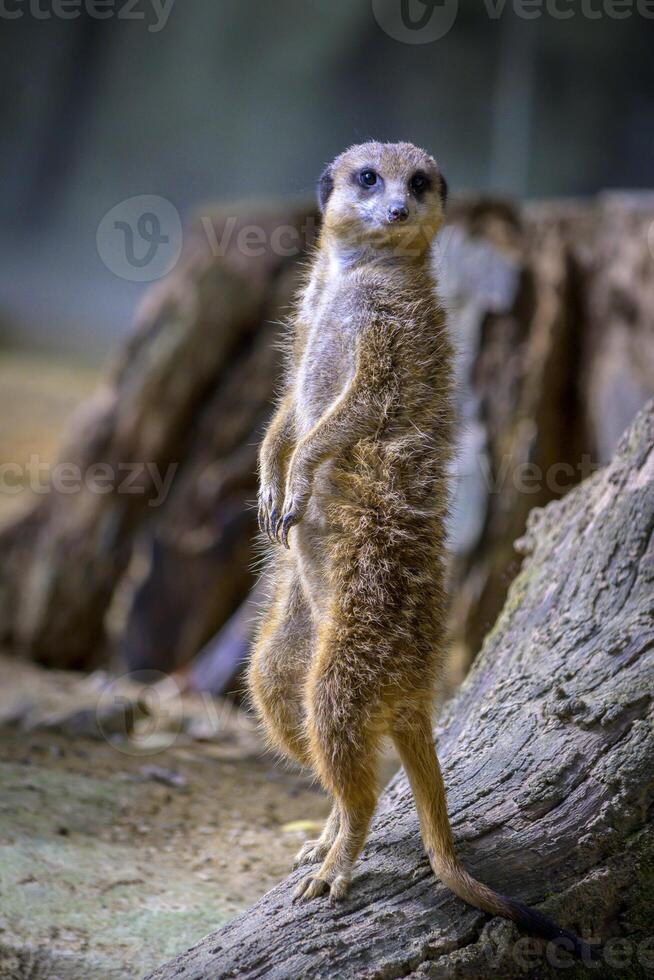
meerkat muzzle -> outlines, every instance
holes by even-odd
[[[387,215],[389,222],[403,221],[407,220],[409,213],[407,206],[401,202],[392,203],[388,208]]]

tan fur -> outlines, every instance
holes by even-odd
[[[292,354],[286,390],[260,452],[260,524],[275,544],[268,573],[273,586],[248,671],[252,697],[273,746],[313,769],[334,800],[334,809],[320,840],[305,845],[297,859],[323,863],[301,883],[296,897],[308,899],[329,890],[334,899],[345,895],[355,861],[363,845],[377,798],[377,761],[382,736],[393,737],[412,785],[425,845],[435,872],[461,897],[484,910],[518,918],[512,904],[470,877],[456,858],[447,812],[445,791],[432,738],[431,711],[443,653],[446,598],[444,589],[445,519],[448,496],[447,468],[452,440],[452,356],[429,259],[429,246],[443,219],[440,176],[433,158],[410,144],[369,144],[352,148],[334,161],[323,187],[334,186],[326,202],[323,231],[293,322]],[[420,196],[408,191],[408,181],[418,168],[429,177],[432,189]],[[387,221],[388,203],[403,198],[410,214],[401,224]],[[373,193],[356,182],[362,168],[373,168],[383,180]]]

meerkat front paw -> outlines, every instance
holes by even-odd
[[[272,543],[277,543],[275,534],[280,515],[281,507],[281,493],[273,482],[261,487],[259,495],[258,508],[258,522],[261,533],[266,535]]]

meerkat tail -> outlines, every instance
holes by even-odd
[[[597,950],[582,940],[574,933],[561,927],[555,922],[536,910],[499,893],[494,891],[471,876],[455,857],[453,863],[451,855],[438,855],[431,847],[427,848],[432,868],[437,875],[456,895],[469,904],[493,915],[497,915],[510,919],[530,933],[548,940],[563,940],[571,953],[585,961],[591,961],[597,959]]]
[[[529,932],[549,940],[564,940],[568,950],[584,960],[593,960],[597,951],[573,933],[558,926],[555,922],[536,910],[496,892],[473,877],[467,872],[456,854],[448,816],[445,788],[433,741],[429,719],[424,718],[416,725],[404,727],[394,733],[394,739],[411,785],[418,813],[423,841],[433,870],[440,880],[465,902],[492,915],[498,915],[512,920]]]

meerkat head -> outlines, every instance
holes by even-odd
[[[409,143],[385,143],[369,142],[350,148],[335,159],[324,171],[318,184],[318,199],[322,214],[325,234],[349,247],[391,248],[405,254],[419,256],[426,251],[444,221],[444,211],[447,195],[447,185],[434,159],[424,151]]]

